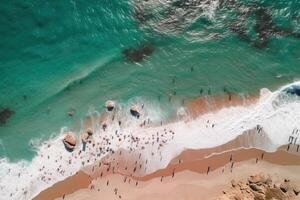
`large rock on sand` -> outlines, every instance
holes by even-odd
[[[75,149],[76,145],[76,138],[74,134],[72,133],[69,133],[65,134],[63,141],[64,144],[66,149],[69,151],[73,151]]]
[[[88,142],[89,136],[90,135],[86,132],[85,132],[81,134],[81,139],[83,143],[84,143]]]
[[[82,133],[81,135],[81,139],[83,143],[89,142],[88,141],[93,134],[93,131],[91,129],[87,129],[86,132]]]

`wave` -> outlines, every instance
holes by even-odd
[[[204,149],[219,146],[233,140],[249,130],[257,130],[257,135],[260,127],[267,140],[253,140],[247,147],[259,148],[268,151],[274,151],[280,146],[288,143],[293,130],[298,127],[300,100],[296,92],[290,92],[292,88],[300,88],[300,82],[295,82],[272,92],[267,89],[261,89],[260,96],[254,104],[225,107],[202,114],[195,118],[191,119],[181,106],[178,110],[178,119],[167,124],[161,123],[167,120],[167,115],[163,110],[163,105],[140,98],[133,99],[126,103],[118,103],[115,112],[108,112],[100,113],[92,109],[89,111],[90,121],[82,122],[82,128],[78,131],[77,135],[87,127],[91,127],[94,133],[91,143],[87,147],[85,151],[81,151],[81,142],[72,153],[66,151],[62,142],[64,133],[68,131],[68,127],[62,127],[60,134],[43,141],[33,141],[37,154],[32,161],[11,162],[6,158],[0,159],[0,194],[2,199],[31,199],[44,189],[49,187],[55,183],[100,160],[106,156],[121,149],[141,153],[143,158],[148,160],[148,167],[143,173],[148,174],[166,166],[175,157],[186,149]],[[132,105],[139,105],[141,114],[138,120],[127,112]],[[108,124],[107,128],[104,132],[102,126],[103,121]],[[122,121],[121,127],[118,121]]]
[[[113,51],[108,52],[105,57],[102,58],[89,64],[86,64],[86,66],[80,68],[84,68],[87,70],[82,70],[80,73],[76,72],[76,75],[71,74],[69,80],[67,76],[63,78],[68,81],[62,84],[60,88],[57,88],[54,92],[49,94],[49,95],[42,99],[37,103],[37,105],[41,105],[61,95],[67,91],[69,91],[81,84],[87,80],[100,70],[103,70],[109,66],[109,63],[113,62],[118,56],[120,54],[116,54],[115,50],[111,50]]]

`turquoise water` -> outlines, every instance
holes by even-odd
[[[300,72],[300,38],[300,1],[238,1],[234,3],[225,2],[214,10],[212,16],[204,14],[207,8],[199,11],[192,6],[186,6],[184,0],[171,4],[156,5],[151,1],[144,5],[139,1],[106,0],[100,1],[29,1],[13,0],[0,5],[0,95],[0,108],[9,108],[15,112],[0,128],[0,156],[12,159],[31,159],[35,152],[30,144],[32,139],[47,138],[52,134],[57,134],[62,126],[69,126],[75,130],[79,128],[80,121],[87,115],[90,108],[101,111],[106,100],[113,99],[122,102],[127,102],[137,97],[160,102],[170,115],[183,99],[191,99],[201,95],[207,95],[209,90],[214,94],[223,92],[224,87],[233,92],[249,94],[257,94],[260,88],[265,87],[272,89],[299,78]],[[153,52],[137,63],[131,62],[122,52],[129,48],[138,49],[150,43],[154,48]],[[269,15],[273,21],[269,27],[256,26],[259,20],[267,20],[262,24],[269,24],[268,19]],[[72,118],[66,114],[71,110],[75,110],[75,114]],[[169,103],[170,95],[173,100]],[[262,30],[259,35],[258,30]]]

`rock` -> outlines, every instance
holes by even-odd
[[[236,181],[234,179],[230,181],[232,182],[231,183],[232,187],[236,187],[237,185]]]
[[[88,130],[86,131],[89,136],[92,136],[93,134],[93,133],[92,129],[88,128],[90,129],[86,129]]]
[[[253,192],[254,196],[254,200],[265,200],[264,196],[265,195],[257,192]]]
[[[261,184],[266,182],[265,176],[261,174],[255,174],[257,175],[253,175],[248,178],[249,185],[251,183],[257,184]]]
[[[268,178],[267,176],[265,183],[270,187],[272,186],[272,182],[273,182],[270,176],[268,174]]]
[[[253,184],[249,184],[249,186],[252,190],[260,193],[264,193],[263,189],[259,186],[255,184],[251,183]]]
[[[83,143],[86,143],[88,140],[90,135],[86,132],[85,132],[81,134],[81,139]]]
[[[293,186],[293,190],[296,196],[298,196],[300,193],[300,187],[299,187],[295,185]]]
[[[111,100],[108,100],[105,105],[105,106],[108,112],[109,111],[113,111],[115,107],[115,102]]]
[[[278,188],[268,188],[266,191],[265,195],[265,199],[284,199],[285,196],[283,192]]]
[[[71,133],[67,133],[64,137],[63,142],[65,146],[65,148],[69,151],[73,151],[75,149],[76,145],[76,139],[75,135]]]
[[[289,182],[285,182],[281,184],[280,183],[280,188],[282,192],[286,193],[287,192],[291,189],[289,184],[287,183]]]
[[[280,183],[274,183],[272,186],[272,178],[268,175],[266,176],[262,174],[257,174],[259,175],[254,175],[249,177],[246,183],[240,181],[236,182],[236,180],[231,180],[231,186],[232,186],[229,190],[225,192],[223,190],[223,195],[217,199],[222,200],[271,200],[275,199],[279,200],[298,199],[296,196],[300,194],[300,188],[287,179]]]
[[[130,110],[131,115],[138,118],[140,117],[139,109],[137,105],[135,105],[131,107]]]
[[[284,182],[290,182],[290,180],[288,179],[284,179]]]

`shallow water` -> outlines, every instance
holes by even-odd
[[[268,15],[256,16],[256,11],[242,11],[256,7],[266,8],[272,17],[276,25],[290,29],[295,33],[300,32],[300,3],[296,1],[258,1],[254,4],[246,1],[238,1],[233,4],[206,4],[201,11],[181,4],[157,6],[155,1],[149,1],[151,5],[142,11],[145,15],[141,21],[135,12],[143,5],[138,1],[122,1],[112,0],[79,2],[75,1],[54,2],[24,1],[13,0],[0,6],[0,35],[0,108],[9,108],[15,112],[0,127],[0,156],[13,160],[24,159],[31,159],[35,153],[33,146],[40,139],[47,139],[52,134],[57,135],[62,127],[66,126],[73,130],[79,130],[81,122],[91,109],[101,111],[106,100],[111,99],[124,103],[135,101],[137,97],[160,105],[162,114],[166,118],[172,114],[184,99],[188,100],[201,95],[223,93],[225,87],[232,92],[248,94],[257,94],[260,88],[265,87],[272,89],[299,78],[300,39],[291,34],[278,34],[273,30],[269,30],[267,42],[263,47],[256,44],[255,24],[259,18],[266,19]],[[139,53],[147,43],[152,45],[155,49],[136,63],[125,57],[124,50],[132,47]],[[247,40],[241,32],[243,27],[237,26],[239,31],[235,31],[234,23],[245,25]],[[67,111],[76,111],[73,117],[68,116]],[[177,15],[182,11],[190,14],[183,16]]]

